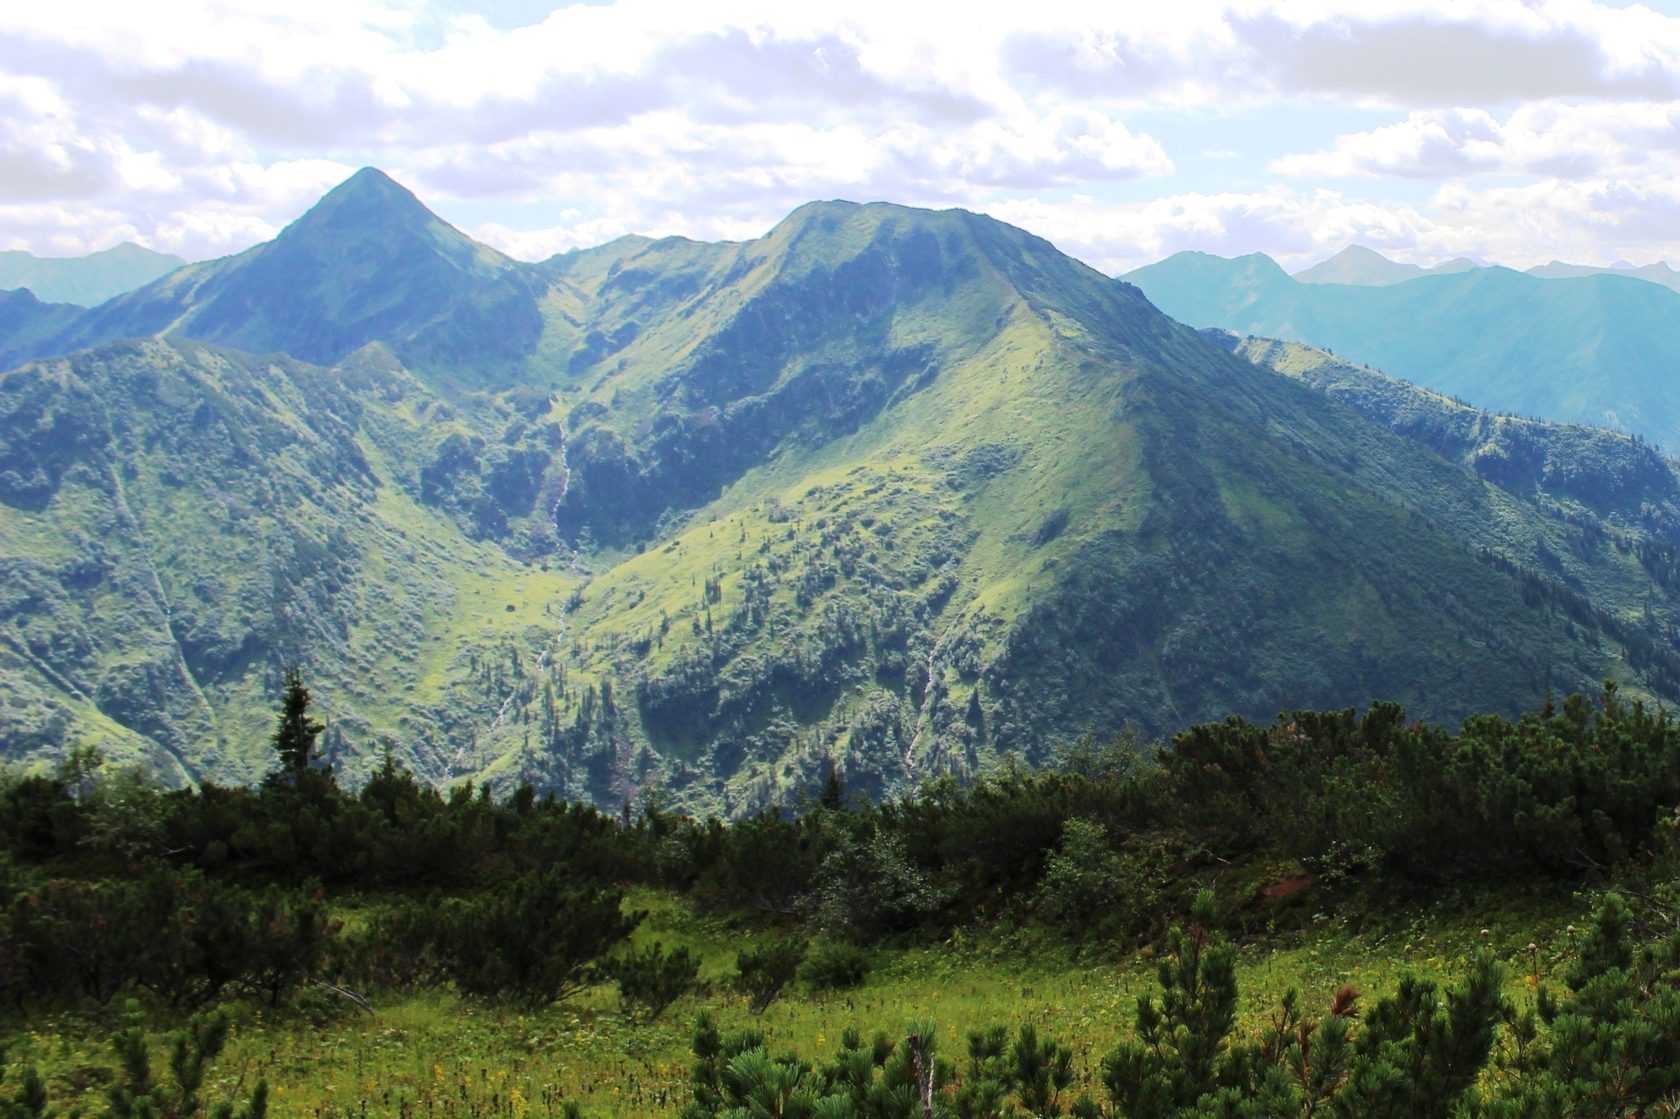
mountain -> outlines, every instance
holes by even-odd
[[[1569,264],[1557,261],[1529,268],[1526,274],[1547,279],[1574,278],[1593,275],[1611,275],[1642,279],[1680,292],[1680,273],[1665,262],[1657,262],[1637,268],[1630,265],[1622,264],[1604,267]]]
[[[1429,275],[1447,275],[1481,268],[1477,263],[1466,258],[1456,258],[1430,268],[1394,261],[1367,247],[1355,244],[1347,247],[1325,261],[1293,274],[1295,281],[1302,283],[1324,283],[1369,286],[1386,286]]]
[[[381,341],[410,366],[455,382],[512,381],[541,341],[543,322],[537,304],[547,289],[532,269],[470,239],[432,214],[410,192],[371,167],[350,177],[275,239],[235,256],[188,266],[92,310],[38,355],[60,354],[105,341],[168,334],[259,352],[281,352],[309,362],[337,362],[371,341]]]
[[[188,341],[148,340],[113,344],[0,374],[0,677],[5,680],[0,737],[12,757],[52,757],[73,741],[94,742],[119,759],[139,758],[176,779],[248,780],[264,770],[278,670],[295,662],[307,668],[329,719],[329,750],[369,755],[386,735],[399,736],[407,763],[435,780],[461,772],[451,761],[480,726],[491,725],[502,701],[500,661],[541,654],[565,576],[510,557],[506,547],[473,541],[426,485],[439,446],[468,445],[467,430],[432,393],[375,350],[329,371],[282,357],[257,357]],[[529,423],[490,409],[478,422]]]
[[[83,313],[83,309],[72,304],[43,303],[28,289],[0,291],[0,368],[6,368],[53,346],[55,340],[73,325]]]
[[[159,253],[131,243],[124,243],[112,248],[75,258],[42,258],[20,250],[0,251],[0,289],[28,289],[44,302],[75,304],[90,307],[163,276],[187,263],[177,256]]]
[[[1604,275],[1548,280],[1497,267],[1451,275],[1426,277],[1386,287],[1299,283],[1262,255],[1225,259],[1198,253],[1182,253],[1126,275],[1164,312],[1189,324],[1305,343],[1480,405],[1505,412],[1626,430],[1670,447],[1680,447],[1680,382],[1672,376],[1672,355],[1680,352],[1680,293],[1624,276]]]
[[[1661,540],[1680,540],[1680,474],[1675,461],[1637,437],[1583,425],[1551,423],[1487,411],[1297,343],[1216,333],[1237,355],[1321,391],[1377,423],[1461,465],[1523,500],[1558,507],[1627,534],[1648,533]]]
[[[279,323],[304,347],[340,331],[362,342],[329,367],[174,337],[111,342],[0,375],[1,738],[12,756],[44,761],[85,740],[188,778],[247,779],[261,773],[280,673],[298,662],[328,716],[334,764],[353,781],[387,748],[429,778],[523,782],[615,805],[649,790],[690,809],[740,814],[815,785],[830,760],[854,790],[895,793],[935,773],[972,774],[1131,722],[1152,734],[1208,718],[1398,698],[1419,716],[1448,720],[1617,680],[1635,697],[1680,700],[1671,531],[1665,518],[1513,489],[1163,315],[1132,285],[1115,283],[1025,232],[973,214],[830,202],[801,207],[763,238],[731,245],[631,238],[528,266],[485,255],[365,172],[268,245],[159,286],[196,325],[234,321],[229,289],[285,258],[288,287],[249,294],[240,323]],[[395,332],[320,301],[330,286],[397,310],[417,277],[287,245],[360,194],[383,232],[357,249],[385,261],[426,239],[432,312],[392,313]],[[458,323],[486,284],[520,295],[541,340],[516,366],[440,367],[437,323]]]

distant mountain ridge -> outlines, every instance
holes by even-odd
[[[386,747],[432,781],[522,782],[613,805],[652,791],[692,809],[739,815],[815,785],[829,762],[860,792],[905,792],[931,774],[972,775],[1132,721],[1153,734],[1203,719],[1398,698],[1420,716],[1445,720],[1618,679],[1630,695],[1680,703],[1680,578],[1671,523],[1559,487],[1508,490],[1466,463],[1170,319],[1143,297],[1020,230],[972,213],[831,202],[802,206],[761,239],[730,244],[634,238],[528,265],[475,245],[378,172],[362,172],[267,245],[174,275],[76,320],[71,334],[97,344],[0,375],[0,740],[14,756],[44,763],[88,741],[186,778],[249,779],[260,773],[282,668],[300,662],[329,720],[328,754],[348,781],[366,773]],[[1261,257],[1244,265],[1261,287],[1279,270]]]
[[[307,361],[334,363],[376,339],[415,366],[467,379],[510,377],[536,346],[542,325],[534,304],[546,285],[534,278],[535,270],[474,241],[435,217],[412,194],[378,170],[367,168],[350,177],[273,240],[234,256],[191,265],[94,309],[53,343],[58,354],[108,340],[168,334],[237,347],[252,352],[283,352]]]
[[[1527,269],[1527,273],[1537,277],[1551,279],[1573,278],[1592,275],[1608,275],[1635,278],[1658,284],[1680,292],[1680,271],[1673,268],[1664,261],[1638,267],[1622,264],[1605,267],[1570,264],[1558,261],[1553,261],[1545,265],[1535,266]]]
[[[163,276],[186,263],[181,257],[153,251],[132,243],[122,244],[80,257],[60,258],[42,258],[21,250],[0,251],[0,289],[28,289],[42,302],[80,305],[88,308]]]
[[[1450,275],[1483,267],[1476,262],[1462,257],[1443,262],[1430,268],[1394,261],[1365,246],[1352,244],[1323,262],[1292,274],[1295,280],[1302,283],[1330,283],[1366,286],[1386,286],[1430,275]]]
[[[1456,397],[1504,412],[1633,431],[1670,448],[1680,447],[1680,379],[1673,377],[1674,354],[1680,354],[1680,292],[1615,274],[1548,280],[1497,267],[1417,279],[1384,287],[1299,283],[1261,253],[1229,260],[1199,253],[1182,253],[1125,275],[1169,315],[1193,325],[1306,343]]]

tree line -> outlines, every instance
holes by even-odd
[[[907,799],[874,805],[849,797],[837,766],[797,804],[731,823],[670,812],[655,799],[615,814],[521,788],[502,799],[471,785],[436,791],[387,758],[360,790],[345,790],[316,759],[307,688],[289,673],[274,736],[275,772],[258,787],[163,790],[132,771],[107,774],[84,752],[48,775],[7,774],[0,787],[0,1011],[20,1018],[62,1005],[143,996],[186,1015],[238,996],[281,1005],[305,987],[342,996],[442,983],[466,996],[542,1006],[611,980],[634,1015],[656,1017],[693,984],[699,961],[656,942],[632,953],[625,942],[642,917],[625,906],[628,886],[674,890],[704,908],[750,913],[777,935],[736,959],[735,985],[760,1010],[794,983],[837,988],[864,982],[869,946],[1029,924],[1106,949],[1162,944],[1161,993],[1138,1006],[1134,1040],[1118,1044],[1096,1082],[1075,1093],[1054,1040],[1023,1030],[968,1037],[966,1057],[939,1054],[933,1030],[849,1045],[826,1066],[763,1050],[762,1039],[697,1031],[691,1119],[734,1114],[1247,1116],[1312,1114],[1619,1115],[1680,1090],[1660,1069],[1680,1069],[1680,950],[1654,933],[1680,926],[1680,726],[1670,714],[1622,699],[1610,684],[1595,701],[1576,695],[1513,719],[1478,715],[1455,732],[1407,719],[1401,708],[1286,713],[1267,727],[1236,718],[1191,728],[1156,750],[1128,735],[1070,744],[1055,769],[1012,768],[969,785],[937,779]],[[1259,888],[1222,886],[1217,908],[1201,887],[1234,866],[1293,865],[1309,890],[1390,893],[1528,879],[1634,882],[1638,907],[1614,897],[1601,907],[1564,987],[1519,1010],[1505,999],[1496,961],[1481,960],[1450,990],[1412,979],[1368,1007],[1346,991],[1315,1017],[1297,995],[1277,1008],[1265,1039],[1233,1037],[1234,980],[1228,939],[1266,911]],[[354,929],[334,918],[330,898],[349,893],[371,905]],[[1589,1109],[1612,1066],[1613,1101]],[[1490,1066],[1494,1031],[1508,1041]]]

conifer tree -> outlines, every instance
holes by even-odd
[[[280,769],[272,776],[280,783],[298,787],[306,780],[316,739],[325,728],[325,724],[314,719],[308,713],[312,697],[303,682],[300,669],[295,665],[286,669],[280,717],[271,741]]]

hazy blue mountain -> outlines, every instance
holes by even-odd
[[[1669,447],[1680,447],[1680,380],[1673,373],[1680,352],[1680,293],[1625,276],[1603,275],[1548,280],[1497,267],[1379,287],[1298,283],[1261,254],[1228,260],[1203,254],[1183,253],[1126,275],[1165,313],[1190,324],[1306,343],[1488,408],[1540,418],[1605,426],[1640,434]]]
[[[0,251],[0,289],[28,289],[44,302],[74,304],[91,307],[167,274],[187,262],[171,254],[159,253],[131,243],[123,244],[80,257],[62,258],[42,258],[21,250]]]
[[[71,304],[42,302],[28,289],[0,291],[0,369],[8,368],[29,357],[54,348],[57,339],[81,317],[84,308]]]
[[[1623,264],[1604,267],[1570,264],[1558,261],[1526,269],[1529,275],[1548,279],[1571,278],[1594,275],[1612,275],[1642,279],[1680,292],[1680,273],[1665,262],[1657,262],[1639,267]]]
[[[408,365],[455,381],[511,380],[538,346],[544,326],[537,304],[547,287],[533,270],[467,237],[437,218],[405,189],[374,168],[359,171],[271,241],[229,258],[190,265],[92,310],[56,340],[52,352],[60,353],[105,341],[166,333],[258,352],[282,352],[307,361],[336,362],[371,341],[382,341]]]
[[[260,771],[281,668],[301,661],[330,720],[335,763],[353,778],[388,745],[428,777],[523,781],[612,804],[655,786],[689,807],[741,813],[815,782],[828,759],[860,790],[902,791],[932,773],[972,774],[1129,721],[1157,733],[1200,719],[1398,698],[1421,716],[1448,720],[1618,679],[1631,695],[1680,703],[1674,535],[1665,517],[1631,518],[1620,496],[1598,507],[1566,488],[1518,490],[1168,318],[1142,297],[1022,231],[970,213],[829,202],[802,207],[763,238],[731,245],[633,238],[529,266],[480,250],[380,175],[364,171],[265,247],[170,278],[101,321],[168,321],[342,356],[329,367],[176,338],[113,342],[0,375],[0,737],[13,755],[43,762],[86,740],[186,776],[251,777]],[[502,296],[526,335],[474,316]],[[1263,257],[1247,262],[1256,291],[1279,282]]]
[[[1385,286],[1429,275],[1447,275],[1476,269],[1482,266],[1466,258],[1456,258],[1430,268],[1394,261],[1367,247],[1355,244],[1347,247],[1325,261],[1293,274],[1295,280],[1302,283],[1329,283],[1368,286]]]

